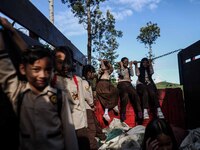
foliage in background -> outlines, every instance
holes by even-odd
[[[95,13],[98,8],[99,10],[99,5],[100,3],[106,1],[104,0],[61,0],[63,4],[67,3],[69,8],[71,8],[71,10],[75,17],[77,17],[79,19],[79,23],[83,25],[87,31],[88,42],[87,43],[87,48],[88,64],[91,64],[92,54],[92,29],[95,24],[95,22],[93,22],[96,14]]]
[[[88,33],[88,45],[90,45],[90,47],[88,47],[88,58],[88,62],[92,60],[92,56],[93,55],[89,56],[91,54],[89,51],[96,52],[98,53],[99,57],[104,57],[104,58],[109,60],[113,65],[114,63],[114,59],[118,58],[117,57],[115,50],[118,48],[119,44],[117,43],[117,39],[118,37],[122,37],[122,32],[115,29],[115,19],[113,15],[108,11],[106,12],[106,16],[105,18],[100,8],[100,3],[106,1],[104,0],[62,0],[63,3],[67,3],[74,15],[76,17],[79,19],[79,23],[84,25],[84,26]]]
[[[148,55],[149,53],[148,58],[151,59],[152,59],[153,54],[152,53],[152,44],[155,44],[156,39],[159,37],[160,37],[160,29],[157,25],[156,23],[152,23],[151,21],[147,23],[145,27],[141,27],[140,30],[140,34],[137,36],[137,40],[140,41],[140,42],[145,44],[145,48],[146,46],[149,50]]]
[[[115,19],[113,15],[107,10],[106,14],[104,16],[100,8],[100,4],[104,2],[106,0],[61,0],[64,4],[66,3],[71,10],[75,17],[79,18],[79,23],[82,24],[87,31],[88,38],[87,45],[87,52],[88,64],[91,64],[96,68],[100,67],[97,65],[99,64],[98,60],[99,58],[104,59],[106,59],[111,62],[112,65],[115,65],[115,60],[118,56],[118,54],[116,54],[116,50],[120,44],[117,42],[117,38],[119,38],[123,36],[122,31],[119,31],[115,29]],[[111,77],[114,82],[114,75]]]
[[[123,36],[122,31],[119,31],[115,29],[115,19],[113,15],[108,10],[106,13],[106,17],[103,16],[101,11],[99,9],[98,14],[96,20],[96,25],[94,29],[93,27],[93,33],[95,33],[93,37],[93,52],[96,52],[97,54],[97,58],[103,59],[107,59],[113,66],[115,64],[115,60],[118,56],[118,54],[116,54],[116,49],[117,49],[119,45],[117,41],[117,38],[119,38]]]

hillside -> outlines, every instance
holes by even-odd
[[[156,83],[156,87],[159,89],[172,88],[182,88],[182,86],[180,84],[167,82],[165,81],[160,82]]]

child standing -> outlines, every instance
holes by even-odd
[[[111,83],[110,78],[112,71],[113,73],[113,68],[109,61],[104,59],[102,61],[101,59],[100,69],[99,76],[100,74],[99,81],[97,83],[96,88],[96,92],[98,100],[100,101],[104,108],[105,109],[103,117],[106,121],[110,121],[110,117],[108,113],[109,109],[113,109],[115,112],[119,113],[118,106],[118,100],[119,98],[118,89]]]
[[[132,65],[132,60],[130,63],[127,57],[123,57],[119,65],[118,73],[119,77],[119,81],[117,87],[119,91],[120,99],[120,109],[121,107],[120,114],[120,118],[122,122],[126,120],[126,107],[128,103],[129,99],[130,101],[134,107],[134,109],[137,119],[138,122],[141,121],[142,115],[142,111],[140,103],[140,100],[138,95],[136,91],[131,82],[131,76],[133,76],[134,75]]]
[[[102,129],[99,124],[94,113],[95,109],[95,105],[94,102],[92,89],[91,85],[92,80],[94,79],[95,69],[92,65],[85,65],[83,68],[82,72],[82,76],[83,82],[82,80],[83,85],[85,101],[87,114],[88,126],[88,130],[90,142],[90,149],[95,150],[99,149],[98,148],[97,140],[94,138],[97,137],[101,140],[105,140],[106,138],[105,134],[102,131]]]
[[[37,46],[31,47],[24,51],[22,55],[22,59],[20,67],[20,73],[26,77],[27,81],[20,81],[17,75],[16,70],[8,54],[3,36],[0,31],[0,64],[1,68],[0,73],[0,84],[2,89],[6,94],[11,102],[15,111],[19,118],[20,138],[20,150],[32,150],[36,149],[41,150],[69,150],[74,149],[78,150],[75,133],[74,127],[72,121],[71,113],[67,99],[67,96],[63,93],[61,93],[62,108],[60,114],[57,109],[58,104],[58,100],[57,89],[53,88],[49,85],[50,78],[52,73],[53,65],[51,61],[52,57],[50,50],[43,47]],[[17,32],[7,20],[7,19],[0,17],[0,22],[6,30],[9,30],[14,41],[18,44],[19,48],[22,48],[24,43],[23,39],[19,36]]]
[[[85,103],[84,95],[83,90],[82,79],[76,75],[74,75],[73,55],[71,51],[66,47],[60,46],[62,47],[59,47],[55,48],[54,53],[55,51],[55,73],[53,78],[52,85],[60,89],[66,93],[67,93],[70,107],[72,112],[72,115],[73,123],[75,127],[76,134],[78,139],[79,149],[90,150],[89,141],[87,130],[87,117]]]
[[[149,119],[148,108],[149,110],[149,102],[152,102],[154,106],[157,111],[157,116],[160,118],[164,118],[164,116],[161,110],[160,105],[158,100],[157,89],[155,84],[153,80],[152,81],[152,76],[154,72],[153,68],[152,63],[148,58],[143,58],[140,63],[140,67],[138,69],[137,61],[134,61],[136,75],[138,76],[137,84],[136,87],[137,91],[142,98],[143,112],[143,118],[145,119]]]

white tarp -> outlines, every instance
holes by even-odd
[[[195,129],[191,130],[190,129],[189,133],[182,142],[180,146],[180,150],[200,150],[200,128]]]
[[[99,149],[100,150],[114,149],[117,150],[132,150],[130,149],[138,150],[140,149],[140,145],[143,139],[144,134],[145,130],[145,126],[139,125],[132,128],[130,128],[125,122],[121,123],[120,119],[114,118],[112,122],[110,124],[108,128],[103,129],[103,133],[104,131],[107,135],[107,138],[105,142]]]

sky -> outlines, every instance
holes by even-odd
[[[116,51],[119,56],[117,59],[118,62],[123,57],[127,57],[131,60],[140,60],[148,55],[148,49],[141,43],[136,39],[140,32],[140,28],[146,26],[146,23],[150,21],[157,24],[160,29],[160,36],[152,46],[153,53],[156,57],[172,51],[185,48],[196,42],[200,39],[200,0],[108,0],[103,3],[101,7],[104,12],[109,9],[114,16],[116,20],[116,29],[123,31],[123,37],[118,39],[119,46]],[[79,24],[77,18],[75,18],[66,4],[62,4],[60,0],[54,0],[54,21],[56,27],[85,55],[87,54],[87,35],[83,25]],[[180,83],[179,78],[178,61],[177,56],[178,52],[159,58],[154,61],[154,72],[153,79],[157,82],[165,81],[175,83]],[[49,19],[49,5],[48,0],[32,0],[30,1]],[[132,77],[134,83],[137,78],[136,76]]]

